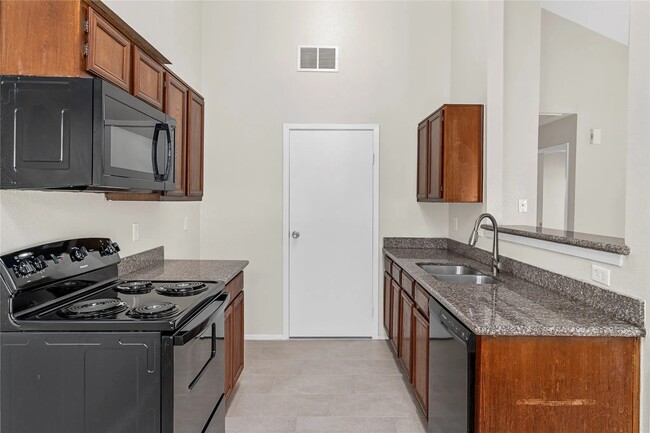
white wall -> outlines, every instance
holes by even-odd
[[[592,30],[597,32],[622,44],[628,45],[629,33],[630,5],[630,0],[541,0],[541,4],[542,8],[554,13]]]
[[[540,113],[577,113],[575,201],[574,231],[620,237],[624,237],[625,215],[625,180],[627,124],[628,47],[548,11],[542,10],[540,98]],[[590,145],[589,138],[591,128],[602,129],[603,139],[601,145]]]
[[[0,196],[0,253],[48,241],[85,236],[109,236],[121,244],[123,256],[161,245],[166,246],[166,256],[174,258],[197,257],[199,252],[200,216],[199,203],[151,203],[107,202],[102,194],[61,192],[1,191]],[[201,83],[200,20],[200,4],[196,2],[179,2],[114,1],[110,0],[105,3],[166,55],[173,64],[172,69],[199,91]],[[138,221],[140,228],[140,241],[132,242],[131,224]],[[184,216],[189,218],[189,231],[183,231]],[[160,22],[169,23],[164,32],[160,31]]]
[[[479,1],[453,1],[451,9],[452,28],[451,33],[451,78],[450,83],[451,103],[476,103],[485,105],[486,116],[491,107],[487,106],[488,31],[489,27],[489,2]],[[449,236],[463,242],[467,241],[475,219],[485,208],[484,203],[468,204],[449,204]],[[484,202],[489,194],[487,188],[489,176],[484,176]],[[487,162],[490,155],[484,153],[484,173],[486,173]],[[484,144],[484,152],[490,152],[490,148]]]
[[[203,88],[206,99],[206,141],[216,145],[206,146],[206,194],[201,208],[202,232],[201,257],[247,258],[251,262],[246,275],[247,303],[246,334],[282,334],[282,123],[378,123],[380,127],[380,236],[448,236],[448,206],[443,204],[418,204],[415,199],[416,185],[416,127],[418,121],[449,100],[450,62],[450,4],[446,2],[205,2],[203,6]],[[340,73],[300,73],[296,71],[296,48],[304,43],[340,46]]]

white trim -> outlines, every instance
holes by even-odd
[[[364,130],[373,132],[373,261],[372,270],[373,274],[372,283],[373,296],[372,303],[373,310],[372,319],[374,325],[371,337],[375,339],[380,338],[379,331],[379,299],[380,295],[379,278],[380,239],[379,234],[379,168],[380,164],[379,155],[379,124],[283,124],[283,131],[283,255],[283,339],[289,339],[289,241],[290,237],[289,228],[289,139],[291,130],[336,130],[355,131]]]
[[[591,249],[532,238],[503,233],[499,233],[499,241],[504,241],[528,246],[577,257],[585,259],[622,267],[625,256],[614,253]],[[489,230],[482,230],[485,237],[489,238],[493,238],[493,232]]]
[[[246,334],[244,338],[246,340],[264,341],[279,340],[285,340],[286,338],[281,334]]]

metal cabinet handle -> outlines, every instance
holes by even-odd
[[[300,237],[300,232],[298,231],[292,231],[291,235],[292,237],[292,238],[296,239]]]

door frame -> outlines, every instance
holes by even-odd
[[[290,316],[289,305],[290,300],[289,279],[289,267],[290,229],[289,224],[290,168],[289,159],[290,155],[289,146],[290,132],[296,130],[329,131],[333,130],[348,131],[373,131],[373,137],[373,218],[372,225],[373,229],[372,264],[372,318],[373,328],[372,339],[379,339],[379,251],[380,247],[379,228],[379,124],[288,124],[284,123],[283,129],[283,238],[283,339],[289,339],[289,326]]]
[[[570,154],[569,149],[570,143],[568,142],[540,148],[538,148],[538,168],[540,159],[543,155],[555,153],[565,153],[565,201],[564,224],[564,230],[572,230],[569,226],[569,185],[570,181],[569,177],[570,173]],[[538,215],[536,225],[539,225],[540,216],[543,216],[543,193],[542,196],[542,205],[538,210]],[[538,196],[540,191],[540,180],[542,190],[543,192],[543,171],[541,174],[541,178],[538,178]],[[543,225],[543,217],[542,220]]]

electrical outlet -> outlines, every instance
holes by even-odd
[[[453,226],[455,231],[458,231],[458,217],[454,217],[453,220]]]
[[[592,265],[592,280],[601,284],[608,286],[610,286],[610,270],[596,265]]]
[[[189,229],[189,217],[187,216],[184,217],[183,229],[184,231],[188,231]]]
[[[518,202],[518,207],[519,213],[527,213],[528,211],[527,203],[527,199],[519,199]]]
[[[139,241],[140,237],[139,228],[139,223],[133,223],[132,228],[132,239],[135,243],[135,241]]]

